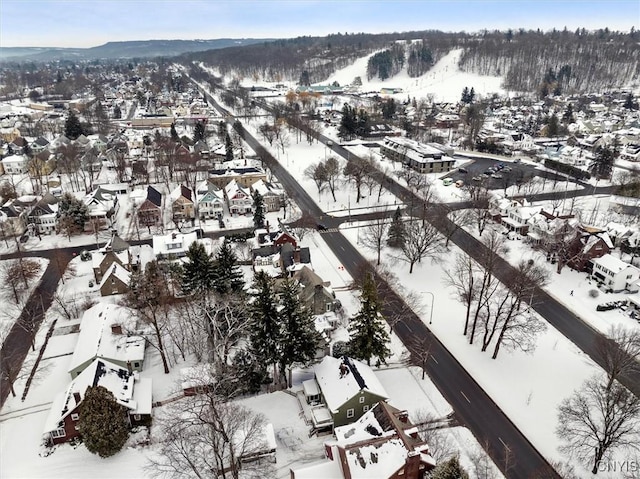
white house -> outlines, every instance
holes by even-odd
[[[639,269],[609,254],[607,254],[601,257],[593,259],[593,269],[591,274],[591,278],[602,284],[605,288],[614,292],[628,291],[631,292],[637,292],[639,288],[640,273]]]
[[[1,161],[5,174],[23,174],[27,173],[28,169],[28,158],[24,155],[13,155],[3,158]]]
[[[224,189],[230,214],[240,214],[244,215],[253,213],[253,201],[250,193],[236,182],[236,180],[231,180]]]

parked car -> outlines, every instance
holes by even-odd
[[[478,175],[479,176],[475,176],[471,179],[474,181],[482,181],[484,178],[483,177]]]
[[[463,186],[464,184],[465,183],[461,180],[457,180],[455,183],[455,186],[459,188]]]
[[[86,250],[82,250],[80,254],[80,257],[81,261],[87,261],[91,260],[92,256],[91,253]]]
[[[596,308],[597,311],[607,311],[616,309],[620,308],[624,303],[625,305],[625,301],[613,301],[605,303],[599,304],[598,304]]]
[[[462,168],[458,168],[458,172],[465,174],[469,172],[468,171],[466,168],[460,167]]]
[[[326,225],[325,225],[322,223],[318,223],[317,226],[317,230],[320,231],[326,231],[327,229]]]
[[[498,173],[495,173],[491,174],[491,177],[495,179],[502,179],[503,177],[503,175]]]
[[[502,171],[504,172],[508,172],[512,171],[512,168],[508,166],[505,166]]]
[[[446,186],[451,186],[449,185],[453,184],[453,179],[449,178],[445,178],[444,180],[443,178],[443,185]]]

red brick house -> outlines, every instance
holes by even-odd
[[[565,258],[565,263],[570,267],[578,271],[585,271],[589,269],[591,260],[598,258],[610,253],[614,246],[607,232],[599,228],[587,226],[580,226],[574,238],[569,244],[564,254]]]
[[[80,418],[80,408],[88,387],[102,386],[112,392],[117,402],[127,408],[127,420],[132,427],[137,425],[148,424],[151,419],[152,397],[151,378],[139,378],[138,373],[121,367],[102,359],[97,359],[71,382],[63,394],[58,395],[52,404],[49,414],[45,423],[43,434],[48,445],[60,444],[79,437],[78,422]]]

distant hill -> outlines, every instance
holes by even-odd
[[[169,57],[191,52],[196,52],[238,46],[244,46],[273,41],[273,39],[263,39],[243,38],[239,39],[224,38],[220,39],[196,40],[158,40],[136,41],[110,42],[96,47],[86,48],[56,48],[34,47],[0,47],[0,61],[44,61],[77,59],[80,60],[109,59],[130,58]]]
[[[366,78],[389,82],[393,86],[394,77],[404,71],[410,78],[418,78],[428,74],[436,63],[451,52],[460,51],[456,67],[469,74],[503,78],[503,89],[521,92],[540,92],[540,96],[604,91],[619,88],[633,88],[638,86],[640,75],[640,34],[633,30],[628,33],[605,30],[589,31],[579,28],[575,32],[554,30],[547,32],[520,29],[516,31],[483,31],[479,33],[423,31],[377,34],[335,34],[324,37],[302,37],[234,48],[185,53],[179,59],[186,64],[198,63],[216,69],[222,76],[258,78],[269,82],[290,81],[305,84],[326,82],[334,73],[351,65],[363,57],[369,57],[366,69]]]

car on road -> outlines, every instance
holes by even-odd
[[[446,178],[444,179],[443,180],[443,185],[445,186],[449,186],[454,183],[452,178]]]
[[[469,172],[468,171],[466,168],[460,167],[462,168],[458,168],[458,172],[461,173],[465,174]]]
[[[317,230],[320,231],[326,231],[327,229],[326,225],[325,225],[322,223],[318,223],[317,226]]]
[[[506,166],[501,170],[504,172],[511,172],[512,170],[512,168],[508,166]]]
[[[491,178],[498,179],[502,179],[503,177],[503,175],[499,173],[493,173],[491,176]]]
[[[475,176],[471,179],[474,181],[482,181],[484,179],[483,176]]]
[[[333,141],[331,140],[327,140],[326,142],[326,146],[331,147],[334,145]]]
[[[455,182],[455,186],[459,188],[463,186],[464,186],[464,184],[463,180],[458,180]]]

